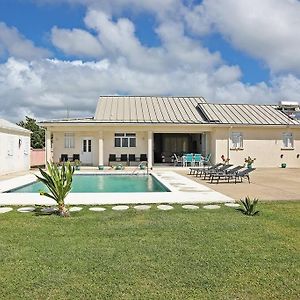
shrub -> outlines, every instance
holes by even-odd
[[[240,199],[240,203],[242,206],[241,208],[237,208],[237,210],[242,212],[244,214],[248,216],[254,216],[258,214],[259,212],[260,211],[256,210],[256,207],[259,200],[256,198],[255,197],[252,201],[249,196],[246,196],[244,200],[242,199]]]

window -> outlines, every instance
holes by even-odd
[[[115,133],[115,147],[136,147],[136,134],[134,133]]]
[[[231,135],[231,149],[242,149],[243,147],[243,137],[242,133],[238,132],[232,132]]]
[[[283,144],[283,148],[289,149],[293,149],[294,145],[293,134],[289,132],[285,132],[285,134],[284,132],[282,138]]]
[[[75,148],[75,134],[73,133],[65,133],[64,138],[64,144],[65,148]]]

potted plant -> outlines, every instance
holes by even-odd
[[[121,163],[115,166],[115,170],[123,170],[124,168],[122,164]]]
[[[100,170],[104,170],[104,166],[102,165],[98,165],[98,169]]]
[[[252,166],[254,162],[256,159],[257,158],[253,158],[253,160],[249,155],[246,159],[245,157],[245,161],[247,168],[252,168]]]
[[[225,157],[223,154],[221,157],[223,164],[226,164],[224,165],[229,164],[230,159],[229,158],[225,158]]]
[[[80,170],[80,166],[81,164],[80,160],[75,160],[74,162],[75,170]]]

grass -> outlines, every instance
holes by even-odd
[[[85,208],[82,212],[73,213],[73,217],[66,219],[55,216],[36,216],[30,213],[22,214],[15,211],[0,216],[1,241],[0,246],[0,299],[205,299],[297,299],[299,295],[299,279],[300,245],[299,232],[300,202],[259,203],[260,217],[247,217],[231,208],[225,207],[215,211],[200,209],[196,211],[186,211],[177,205],[173,211],[162,212],[154,208],[149,211],[137,212],[133,210],[118,212],[109,209],[102,213],[90,212]]]

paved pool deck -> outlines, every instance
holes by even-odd
[[[151,172],[151,174],[164,184],[171,192],[124,193],[70,193],[66,199],[66,204],[71,205],[95,205],[118,204],[152,204],[156,203],[181,204],[206,204],[234,202],[233,199],[202,184],[194,181],[171,170],[165,169],[158,169]],[[0,179],[0,206],[11,205],[53,205],[56,203],[51,199],[41,196],[37,193],[5,193],[10,190],[33,182],[37,179],[34,174],[39,172],[33,172],[29,174],[18,176],[3,180]],[[110,170],[100,171],[93,168],[82,168],[82,171],[76,171],[77,174],[132,174],[134,169],[128,168],[124,171],[112,171]],[[139,172],[141,176],[146,172]]]
[[[290,200],[300,200],[300,168],[257,168],[251,175],[251,182],[249,185],[247,181],[238,184],[222,182],[218,184],[212,184],[204,180],[188,174],[188,169],[176,168],[176,173],[180,174],[192,180],[193,180],[230,197],[236,200],[238,200],[248,195],[251,197],[256,197],[263,201]]]

